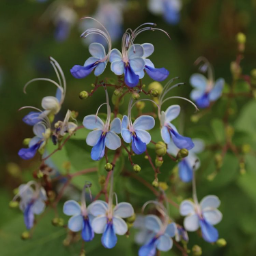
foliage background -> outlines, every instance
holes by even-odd
[[[38,166],[38,158],[28,161],[19,160],[17,153],[21,146],[23,138],[31,137],[31,130],[22,121],[25,112],[17,112],[19,108],[26,105],[39,106],[42,97],[55,93],[53,87],[42,83],[29,87],[27,95],[23,94],[23,86],[30,79],[36,77],[55,77],[48,61],[49,54],[59,61],[65,73],[68,86],[66,100],[58,117],[62,118],[68,108],[79,112],[78,120],[82,120],[85,115],[94,113],[105,97],[100,90],[91,98],[85,101],[78,100],[79,91],[90,90],[90,86],[94,81],[93,74],[84,80],[75,80],[68,70],[75,64],[81,64],[88,56],[88,51],[79,38],[80,32],[75,25],[67,40],[61,43],[54,41],[54,27],[52,23],[42,24],[39,19],[49,4],[21,0],[1,0],[0,5],[0,69],[1,73],[0,96],[1,125],[0,130],[0,179],[0,241],[1,255],[6,256],[18,255],[78,255],[81,247],[80,243],[65,248],[62,243],[66,235],[66,230],[51,226],[52,210],[38,223],[31,241],[21,241],[20,234],[25,230],[22,214],[18,211],[7,208],[13,196],[13,190],[21,183],[31,179],[33,170]],[[256,0],[184,0],[180,23],[176,26],[167,25],[162,18],[150,14],[146,7],[146,1],[129,1],[124,13],[124,28],[134,28],[146,21],[151,21],[156,23],[171,35],[171,42],[163,35],[149,32],[141,35],[137,42],[152,42],[156,47],[151,60],[159,67],[166,67],[170,72],[170,77],[178,76],[187,84],[175,90],[175,95],[188,96],[191,90],[188,77],[197,70],[192,64],[198,56],[206,56],[215,68],[215,78],[223,77],[228,85],[232,81],[229,64],[236,58],[237,44],[235,39],[237,32],[244,32],[247,36],[245,58],[242,62],[243,74],[249,74],[256,65],[256,33],[255,29],[256,15]],[[221,237],[226,239],[227,246],[222,248],[206,243],[194,233],[190,233],[189,248],[196,243],[203,248],[203,255],[224,255],[229,256],[254,255],[256,250],[256,172],[255,165],[256,135],[255,131],[256,121],[256,104],[254,99],[240,98],[233,101],[232,107],[231,124],[235,129],[234,141],[239,145],[248,144],[253,148],[245,157],[246,165],[246,175],[240,175],[237,158],[230,152],[226,155],[222,169],[213,181],[208,181],[207,176],[215,170],[214,157],[216,152],[206,151],[200,155],[202,165],[197,174],[197,187],[199,199],[208,194],[216,194],[222,201],[220,209],[224,216],[222,222],[217,227]],[[221,121],[226,105],[225,99],[218,101],[208,114],[195,123],[190,122],[190,117],[194,112],[190,105],[182,102],[183,114],[180,123],[185,135],[193,138],[198,137],[204,139],[207,144],[220,143],[224,141],[225,135]],[[56,166],[61,171],[63,161],[71,160],[73,171],[90,167],[89,156],[90,150],[85,143],[84,134],[80,133],[68,143],[66,151],[58,152],[53,159]],[[127,194],[138,213],[143,203],[154,197],[149,191],[126,178],[120,178],[115,186],[121,200],[127,200]],[[118,246],[111,250],[102,249],[99,237],[86,246],[87,255],[135,255],[138,248],[133,241],[134,230],[130,238],[118,237]],[[181,184],[173,174],[169,179],[168,174],[173,173],[174,163],[166,162],[160,178],[172,187],[170,196],[178,203],[183,199],[191,197],[191,184]],[[86,0],[84,7],[76,8],[79,17],[93,14],[98,2]],[[148,164],[140,158],[138,162],[142,167],[142,176],[151,183],[153,179],[153,173]],[[174,208],[170,213],[182,224],[182,220]],[[97,175],[88,177],[95,181],[94,192],[98,190]],[[74,181],[75,187],[81,187],[84,180],[78,179]],[[178,250],[174,249],[164,255],[181,255]],[[123,156],[119,161],[119,166],[124,166],[127,157]],[[152,81],[146,77],[143,82],[147,85]],[[160,139],[157,131],[153,131],[156,140]],[[125,113],[127,104],[123,104],[121,108]],[[106,77],[112,75],[107,67]],[[120,48],[120,41],[112,47]],[[59,212],[62,217],[61,208],[61,202]],[[125,189],[119,187],[125,184]],[[148,106],[149,110],[154,108]]]

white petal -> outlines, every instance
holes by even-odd
[[[173,244],[173,242],[171,238],[167,235],[164,235],[160,236],[158,241],[157,242],[157,249],[161,251],[168,251],[172,248]]]
[[[187,231],[196,231],[199,227],[199,217],[195,214],[188,216],[184,219],[184,226]]]
[[[129,61],[129,62],[132,69],[135,73],[138,72],[144,71],[143,70],[145,66],[145,63],[143,59],[141,58],[135,58]]]
[[[68,222],[68,227],[71,231],[76,232],[80,231],[81,230],[82,230],[84,224],[83,223],[83,219],[82,215],[77,215],[72,217],[71,217]]]
[[[134,214],[134,210],[131,204],[130,203],[122,202],[124,203],[119,203],[119,204],[115,206],[113,215],[116,217],[126,218],[130,217]]]
[[[31,147],[38,143],[38,142],[42,140],[42,137],[41,137],[36,136],[32,138],[29,142],[29,147]]]
[[[106,147],[112,150],[115,150],[121,146],[121,140],[119,136],[115,133],[111,131],[109,131],[106,136],[105,143]]]
[[[210,195],[205,197],[201,200],[200,205],[202,210],[209,209],[215,209],[219,207],[220,205],[220,201],[218,197],[213,195]]]
[[[98,64],[94,72],[95,77],[96,76],[100,76],[104,71],[107,65],[107,63],[106,62],[102,62]]]
[[[173,221],[172,223],[168,225],[166,229],[165,234],[168,234],[168,236],[173,237],[175,236],[177,229],[176,225]]]
[[[152,61],[148,59],[143,60],[145,61],[145,65],[150,67],[155,68],[155,67]]]
[[[111,123],[110,127],[110,131],[114,132],[118,134],[121,133],[121,120],[119,118],[115,118]]]
[[[76,201],[72,200],[69,200],[64,203],[63,210],[64,214],[69,215],[67,216],[77,215],[81,214],[81,207]]]
[[[200,139],[193,139],[194,146],[193,149],[189,150],[194,153],[199,153],[203,151],[205,147],[204,141]]]
[[[95,115],[87,115],[89,116],[85,116],[83,122],[84,127],[90,130],[97,129],[102,129],[104,125],[103,121],[97,116]]]
[[[85,61],[84,66],[88,66],[95,63],[95,62],[99,61],[99,59],[94,57],[90,57]]]
[[[169,143],[167,146],[167,151],[168,153],[176,156],[179,150],[175,145],[171,139]]]
[[[117,217],[113,217],[113,221],[114,229],[115,233],[119,235],[123,235],[127,232],[128,228],[126,222],[122,219],[116,216]]]
[[[105,56],[106,55],[104,46],[102,44],[98,43],[91,43],[89,47],[89,51],[92,56],[97,58],[99,59],[103,59]]]
[[[102,216],[94,218],[91,224],[92,226],[93,231],[97,234],[102,234],[105,230],[105,228],[107,224],[107,217],[105,216]]]
[[[154,14],[159,14],[163,13],[163,2],[160,0],[149,0],[148,5],[148,7],[151,13],[152,12]]]
[[[212,90],[210,91],[209,96],[210,101],[214,101],[218,99],[221,96],[223,88],[225,83],[224,79],[221,78],[217,80]]]
[[[169,107],[168,108],[165,112],[165,122],[169,122],[168,123],[175,119],[179,114],[180,112],[180,106],[178,105],[173,105]]]
[[[205,92],[204,91],[200,91],[200,90],[195,89],[193,90],[192,91],[190,95],[190,98],[195,101],[200,98],[202,97]]]
[[[96,201],[89,205],[88,210],[89,213],[94,216],[105,215],[108,209],[108,204],[106,202],[99,200]]]
[[[154,52],[154,48],[153,44],[149,43],[145,43],[141,45],[143,47],[144,51],[143,59],[144,58],[146,58],[150,56]]]
[[[130,143],[132,138],[131,132],[127,129],[125,129],[123,128],[121,132],[121,135],[123,139],[126,143]]]
[[[192,204],[192,202],[188,200],[184,200],[180,205],[180,213],[183,217],[184,216],[191,214],[194,214],[195,210],[194,212],[195,206],[193,202]]]
[[[120,51],[116,49],[115,49],[111,50],[109,61],[112,62],[110,63],[117,61],[122,61],[122,56]]]
[[[203,211],[203,215],[205,219],[209,224],[214,225],[218,224],[222,219],[222,214],[219,210],[215,209],[216,210],[207,210]]]
[[[139,117],[138,117],[133,124],[134,129],[145,130],[149,130],[153,128],[155,124],[155,121],[153,117],[147,115],[143,115]]]
[[[40,138],[43,138],[43,133],[45,133],[46,129],[46,128],[42,123],[38,123],[33,126],[33,131],[36,136]]]
[[[161,221],[157,216],[153,215],[147,215],[145,218],[145,228],[156,233],[160,230],[162,225]]]
[[[136,129],[135,131],[137,136],[139,137],[141,141],[147,144],[150,143],[151,139],[151,136],[147,131],[143,130]]]
[[[144,55],[144,51],[142,46],[138,44],[134,44],[131,46],[130,47],[128,51],[128,56],[129,60],[136,58],[140,58]]]
[[[161,136],[163,140],[166,144],[169,144],[171,140],[170,134],[167,127],[165,126],[164,125],[161,129]]]
[[[111,63],[111,71],[115,73],[117,75],[122,75],[124,72],[124,65],[123,61],[115,61]]]
[[[93,130],[95,131],[91,131],[87,136],[86,141],[87,145],[91,146],[95,146],[99,140],[99,139],[102,134],[102,130]]]
[[[37,214],[41,214],[44,210],[45,208],[45,204],[44,201],[43,201],[40,199],[39,199],[35,201],[32,207],[32,209],[33,213],[39,215]]]
[[[60,104],[57,98],[56,98],[52,96],[47,96],[42,99],[42,103],[41,104],[43,109],[48,110],[49,110],[54,114],[58,113],[58,112],[60,109]]]
[[[201,74],[196,73],[198,74],[193,74],[190,78],[190,84],[194,87],[201,91],[205,91],[207,84],[207,79]]]

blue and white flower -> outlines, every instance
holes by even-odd
[[[169,71],[167,69],[163,68],[155,68],[155,67],[151,60],[147,59],[154,51],[154,47],[152,44],[148,43],[145,43],[140,46],[142,46],[144,51],[144,55],[142,56],[145,62],[145,67],[144,69],[145,71],[153,80],[158,81],[162,81],[166,79],[169,75]],[[144,71],[141,71],[140,78],[143,78],[144,76]]]
[[[68,227],[71,231],[76,232],[78,232],[82,230],[81,235],[84,241],[91,241],[94,237],[94,233],[91,225],[92,223],[93,216],[89,214],[88,210],[86,206],[85,189],[90,187],[87,186],[89,185],[85,185],[82,192],[81,199],[81,207],[76,201],[72,200],[69,200],[64,204],[63,209],[64,214],[68,215],[69,216],[73,216],[69,219],[68,223]]]
[[[41,112],[38,112],[32,111],[28,114],[22,119],[24,123],[29,124],[27,125],[33,126],[41,120],[40,116]]]
[[[200,162],[196,154],[202,152],[204,148],[204,143],[202,140],[198,139],[193,139],[194,147],[190,150],[189,151],[189,155],[181,160],[178,164],[179,174],[180,179],[184,182],[189,182],[192,180],[193,176],[193,171],[197,170],[200,166]],[[171,140],[167,147],[167,152],[172,155],[176,156],[179,151],[179,150],[174,144]]]
[[[175,240],[178,242],[183,241],[188,242],[189,238],[186,230],[181,226],[176,223],[171,223],[174,225],[175,229]]]
[[[19,206],[21,210],[24,214],[24,221],[27,229],[31,229],[32,228],[34,224],[35,216],[33,215],[38,215],[42,213],[44,211],[45,207],[45,201],[47,200],[46,193],[43,187],[42,187],[37,183],[33,181],[26,183],[19,186],[19,190],[17,195],[15,196],[13,200],[15,200],[18,196],[20,199]],[[32,188],[31,185],[35,185],[35,189]]]
[[[221,212],[217,209],[220,205],[220,200],[214,195],[204,197],[199,204],[196,199],[194,203],[188,200],[183,201],[180,206],[180,213],[182,216],[186,216],[184,220],[184,226],[187,231],[195,231],[201,228],[202,236],[204,240],[210,243],[217,242],[219,235],[217,229],[212,226],[218,224],[222,220],[222,216]]]
[[[190,84],[196,89],[192,90],[192,91],[190,96],[192,100],[194,100],[199,107],[202,108],[206,108],[211,105],[209,104],[212,102],[217,100],[222,95],[222,91],[224,87],[225,82],[223,78],[219,78],[215,82],[213,74],[213,69],[211,65],[208,61],[208,60],[202,57],[201,57],[197,59],[196,63],[200,63],[201,61],[205,62],[201,68],[202,72],[208,70],[208,78],[207,78],[201,74],[197,73],[198,74],[193,74],[190,78]]]
[[[107,91],[106,91],[107,107],[107,119],[105,123],[96,115],[89,115],[84,118],[83,123],[84,127],[88,129],[93,131],[87,135],[86,142],[88,145],[93,147],[91,153],[91,158],[96,161],[100,160],[104,156],[105,152],[105,147],[106,147],[112,150],[115,150],[121,146],[121,139],[117,134],[121,133],[121,120],[118,118],[114,118],[110,124],[111,113]]]
[[[42,122],[36,123],[33,127],[33,131],[35,135],[30,141],[29,144],[28,148],[23,148],[19,150],[18,154],[22,159],[27,160],[28,160],[34,157],[37,151],[45,147],[46,143],[49,138],[51,134],[50,124],[48,119],[46,116],[46,122]]]
[[[148,5],[149,10],[154,14],[159,15],[163,15],[163,16],[167,23],[172,24],[174,25],[178,23],[180,19],[180,12],[182,7],[182,3],[181,0],[149,0]]]

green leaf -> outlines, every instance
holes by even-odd
[[[218,119],[213,119],[211,122],[211,124],[212,130],[217,141],[218,142],[224,142],[225,140],[225,130],[224,125],[222,121]]]

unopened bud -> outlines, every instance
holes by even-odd
[[[234,134],[234,128],[230,126],[227,126],[226,129],[227,136],[230,138],[232,138]]]
[[[145,106],[145,102],[139,101],[135,103],[137,104],[135,105],[137,109],[142,110]]]
[[[54,125],[55,129],[59,128],[59,127],[61,123],[61,121],[57,121]]]
[[[143,157],[146,159],[150,158],[146,155]]]
[[[158,97],[159,95],[159,94],[158,90],[154,89],[150,91],[150,94],[155,97]]]
[[[113,165],[110,163],[106,163],[105,166],[106,171],[108,171],[108,172],[112,170],[113,169]]]
[[[64,219],[60,218],[59,218],[58,222],[58,226],[63,227],[64,225]]]
[[[222,165],[223,161],[221,160],[223,160],[221,155],[220,154],[216,154],[215,157],[215,161],[217,169],[220,169]]]
[[[31,140],[31,138],[25,138],[23,141],[23,145],[26,146],[28,146]]]
[[[252,78],[256,79],[256,69],[253,69],[251,72],[251,74]]]
[[[95,85],[93,82],[91,85],[94,89]]]
[[[65,161],[62,165],[62,166],[65,170],[69,170],[71,167],[71,162],[67,161]]]
[[[191,118],[190,118],[193,123],[194,123],[198,122],[200,117],[197,115],[192,115]]]
[[[28,240],[30,237],[30,233],[27,231],[26,231],[21,234],[21,238],[24,240]]]
[[[56,197],[56,193],[53,191],[51,190],[47,192],[48,199],[51,203],[52,202],[54,201]]]
[[[208,175],[207,178],[208,181],[213,181],[215,178],[217,174],[217,173],[215,170],[214,172]]]
[[[159,94],[161,94],[163,90],[163,89],[162,85],[158,82],[153,82],[149,84],[148,89],[152,91],[155,90],[157,90]]]
[[[187,149],[183,148],[182,150],[181,148],[177,154],[177,158],[180,159],[184,158],[188,156],[189,152]]]
[[[127,222],[132,224],[132,222],[133,224],[136,218],[136,216],[134,213],[132,216],[126,219]]]
[[[54,114],[50,114],[49,113],[48,118],[51,124],[54,120],[55,118],[55,115]]]
[[[223,247],[226,246],[227,243],[225,239],[221,238],[219,239],[218,239],[216,243],[219,247]]]
[[[232,74],[235,79],[238,79],[242,71],[240,66],[234,61],[235,62],[231,62],[230,69]]]
[[[134,92],[132,93],[132,97],[134,100],[138,100],[140,98],[140,94],[136,92]]]
[[[169,188],[166,182],[159,182],[159,188],[163,190],[164,191],[165,191]]]
[[[156,167],[161,167],[164,161],[163,161],[162,157],[156,157],[155,162]]]
[[[80,254],[78,255],[81,256],[86,256],[85,250],[82,250]]]
[[[43,172],[39,170],[36,175],[38,179],[39,179],[43,178],[44,174]]]
[[[199,245],[194,245],[192,248],[192,255],[195,256],[201,256],[202,255],[202,251],[201,247],[197,246]]]
[[[16,201],[10,201],[9,203],[9,207],[12,208],[17,208],[19,205],[20,204]]]
[[[88,98],[88,92],[86,91],[81,91],[79,95],[80,100],[81,99],[85,99]]]
[[[115,89],[114,91],[114,95],[117,96],[121,95],[122,93],[122,89]]]
[[[164,156],[166,154],[167,150],[166,144],[164,142],[160,141],[156,143],[155,147],[155,151],[158,157],[159,156]]]
[[[251,146],[248,144],[244,144],[243,146],[242,144],[242,149],[243,153],[247,153],[251,152]]]
[[[66,238],[66,239],[63,240],[63,245],[66,247],[70,245],[70,240]]]
[[[141,167],[137,164],[133,165],[133,170],[137,173],[139,173],[141,171]]]
[[[158,188],[159,184],[158,179],[155,179],[152,183],[152,185],[156,188]]]
[[[246,38],[245,34],[244,34],[240,32],[241,33],[238,33],[236,37],[237,41],[239,44],[243,44],[246,43]]]
[[[58,226],[59,220],[59,218],[53,218],[55,219],[51,219],[53,220],[51,221],[53,226]]]
[[[14,177],[17,178],[21,176],[21,170],[19,166],[15,163],[10,162],[10,163],[7,164],[6,168],[9,174]]]

